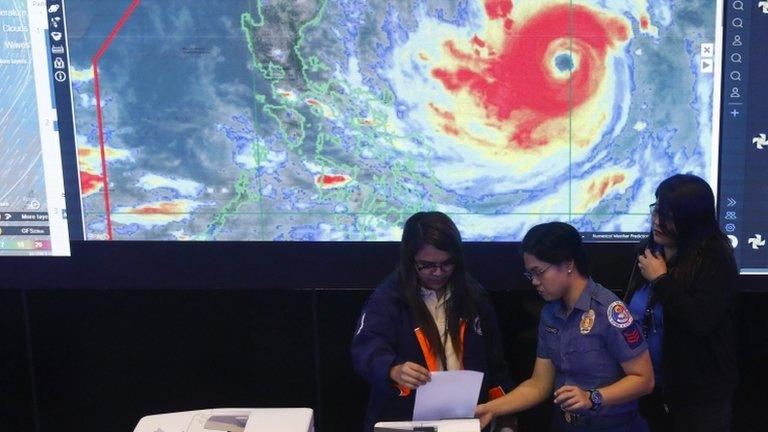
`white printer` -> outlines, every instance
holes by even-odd
[[[135,427],[134,432],[270,432],[274,431],[289,432],[314,432],[312,408],[274,408],[266,409],[232,408],[219,408],[144,416]]]

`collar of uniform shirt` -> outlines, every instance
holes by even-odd
[[[574,310],[577,309],[587,312],[591,307],[591,302],[592,294],[596,286],[595,282],[590,278],[589,278],[586,286],[574,305]],[[556,309],[556,314],[561,318],[565,319],[569,315],[564,302],[560,298],[560,307]]]
[[[420,287],[420,290],[422,298],[425,302],[430,298],[434,300],[436,306],[442,306],[447,300],[450,296],[450,291],[446,286],[441,289],[437,290],[433,290],[422,287]]]

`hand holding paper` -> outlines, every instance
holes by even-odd
[[[476,371],[463,370],[459,371],[433,372],[431,376],[431,382],[417,388],[413,417],[414,421],[473,418],[481,389],[484,374]]]

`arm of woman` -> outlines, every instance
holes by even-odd
[[[411,362],[403,362],[398,356],[394,347],[397,346],[397,322],[396,309],[387,297],[374,292],[367,301],[361,313],[351,345],[351,355],[354,368],[357,373],[379,390],[397,392],[393,383],[399,384],[401,395],[404,388],[413,389],[429,380],[429,371],[422,366]]]
[[[653,391],[654,385],[654,374],[651,359],[648,351],[644,351],[640,356],[620,364],[626,376],[615,383],[600,389],[599,389],[603,396],[603,405],[615,405],[625,403],[638,398]]]
[[[519,385],[509,393],[488,403],[479,405],[476,409],[476,417],[480,419],[481,425],[483,428],[487,425],[496,417],[503,415],[519,412],[528,409],[541,403],[548,399],[554,386],[555,370],[553,363],[548,359],[537,357],[535,363],[533,372],[530,378]]]
[[[609,316],[608,322],[602,321],[605,327],[600,329],[604,345],[612,358],[623,367],[625,376],[613,383],[602,388],[598,388],[603,397],[602,404],[609,405],[620,404],[637,398],[652,391],[654,386],[654,376],[648,346],[644,339],[638,323],[634,321],[623,303],[614,301],[605,309]],[[593,405],[589,397],[588,389],[567,385],[556,390],[554,402],[567,411],[590,409]],[[627,315],[623,317],[626,322],[620,322],[616,319],[623,316],[617,316],[618,311],[624,311]]]
[[[652,364],[648,350],[638,356],[621,364],[626,376],[611,385],[598,389],[603,397],[602,405],[607,406],[625,403],[651,392],[654,386],[654,378]],[[555,392],[555,398],[554,403],[558,405],[565,411],[587,410],[593,407],[588,391],[574,386],[563,386]]]

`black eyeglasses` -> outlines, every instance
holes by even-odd
[[[439,269],[445,272],[451,271],[455,265],[455,262],[453,258],[440,262],[420,261],[415,261],[415,267],[419,272],[426,273],[431,273],[435,272]]]
[[[658,204],[659,203],[655,202],[649,205],[649,211],[651,215],[657,215],[658,213]]]
[[[659,206],[658,202],[655,202],[649,205],[649,213],[653,216],[655,216],[659,215]],[[665,210],[665,216],[669,219],[673,218],[672,217],[672,213],[671,213],[669,209]]]
[[[548,269],[552,267],[551,263],[550,265],[549,265],[542,269],[537,269],[526,271],[522,274],[531,281],[535,278],[540,278]]]

